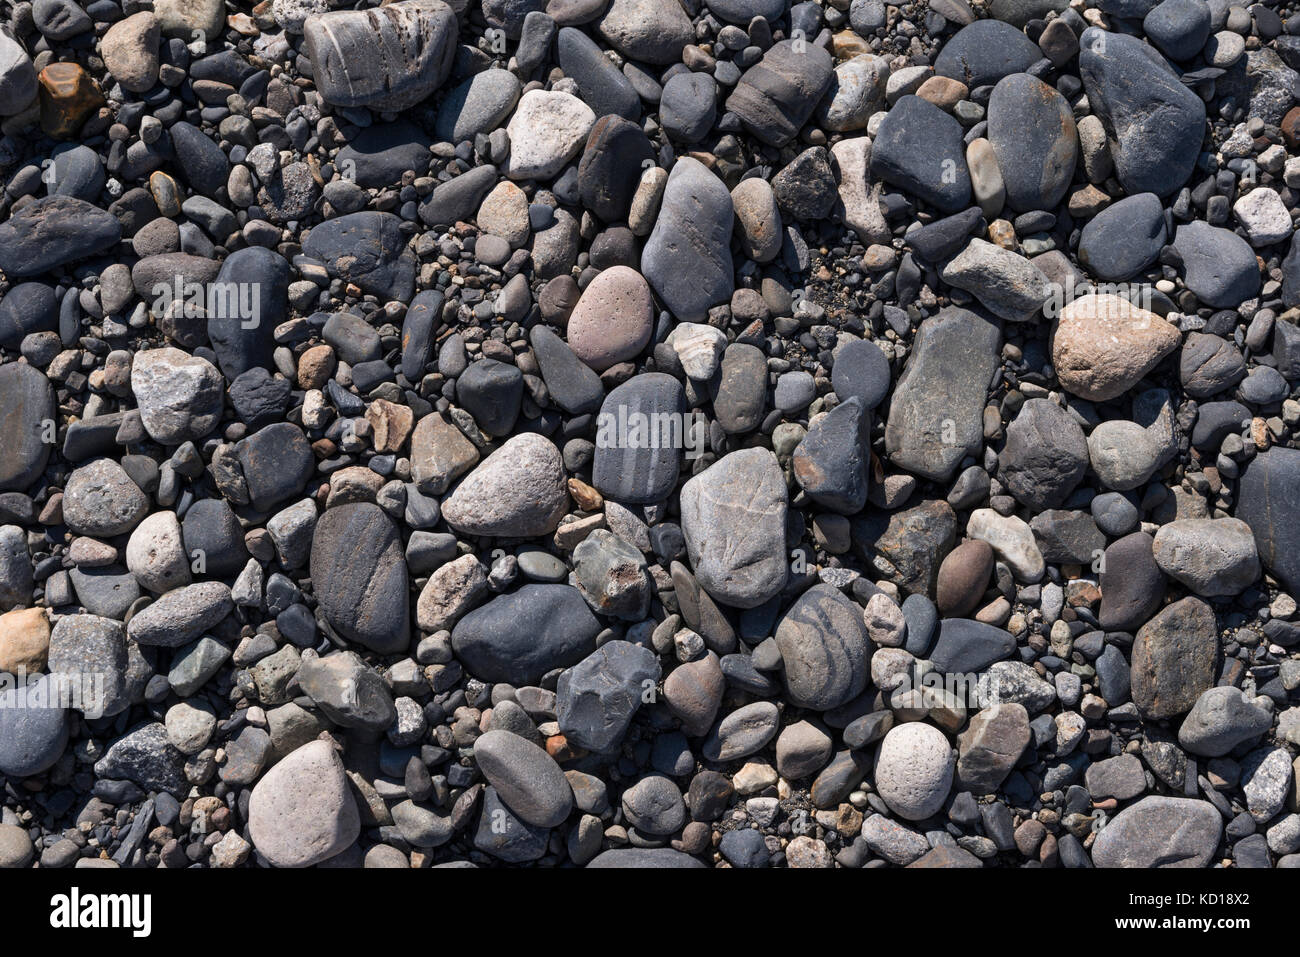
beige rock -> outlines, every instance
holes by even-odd
[[[1181,338],[1178,329],[1156,314],[1140,308],[1118,296],[1107,294],[1091,294],[1075,300],[1062,309],[1053,330],[1052,355],[1058,378],[1063,388],[1075,395],[1091,401],[1104,401],[1118,397],[1134,386],[1164,358],[1178,348]]]
[[[50,637],[50,626],[44,609],[38,608],[12,610],[0,616],[0,671],[12,675],[23,669],[27,674],[39,673],[45,669]]]

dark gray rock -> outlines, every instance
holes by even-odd
[[[604,495],[622,504],[649,504],[665,500],[676,486],[680,464],[680,435],[675,442],[671,433],[666,438],[658,423],[681,423],[685,410],[684,390],[678,380],[666,373],[644,373],[613,389],[601,406],[593,465],[593,485]]]
[[[640,271],[667,307],[680,322],[703,322],[710,308],[729,299],[734,288],[733,266],[730,249],[734,210],[730,193],[721,179],[694,158],[682,157],[675,163],[667,181],[655,226],[642,251]]]
[[[963,308],[949,307],[921,323],[914,341],[913,350],[894,391],[886,431],[886,448],[892,461],[901,468],[935,481],[947,481],[966,455],[978,455],[983,444],[983,411],[993,375],[998,368],[1001,333],[999,325]]]
[[[1016,650],[1016,639],[1003,629],[970,619],[948,618],[940,622],[938,638],[930,654],[930,661],[937,671],[947,674],[969,673],[982,671],[994,662],[1007,658]]]
[[[382,509],[370,503],[352,503],[329,509],[318,520],[313,538],[310,564],[311,576],[319,607],[329,623],[345,638],[384,655],[404,651],[409,641],[409,612],[408,575],[398,528]]]
[[[1040,80],[1025,73],[1015,73],[1000,80],[994,88],[988,104],[988,138],[992,144],[1005,187],[1007,201],[1014,210],[1052,210],[1064,196],[1070,184],[1078,157],[1078,138],[1070,105],[1062,95]]]
[[[1173,245],[1183,259],[1184,282],[1203,304],[1216,308],[1234,308],[1259,294],[1261,283],[1259,269],[1254,252],[1247,241],[1230,230],[1213,226],[1201,220],[1177,226]]]
[[[122,227],[115,216],[82,200],[67,196],[56,195],[37,199],[11,214],[0,226],[0,269],[11,279],[30,277],[106,252],[114,247],[122,237]]]
[[[404,172],[412,171],[418,176],[424,176],[428,171],[430,157],[428,137],[417,127],[407,121],[376,124],[362,130],[340,150],[335,162],[346,178],[364,188],[382,188],[399,183]],[[505,72],[501,71],[487,71],[484,75]]]
[[[5,439],[0,445],[0,492],[24,491],[38,479],[48,462],[51,446],[44,438],[53,436],[56,425],[54,395],[50,382],[41,371],[26,363],[10,363],[0,367],[0,429]]]
[[[630,120],[638,120],[640,115],[640,99],[631,83],[587,34],[574,27],[564,27],[558,31],[556,46],[558,63],[563,72],[577,84],[579,96],[593,109],[597,116],[618,115]]]
[[[1082,479],[1089,465],[1088,446],[1081,427],[1061,406],[1047,399],[1029,399],[1007,428],[1005,445],[999,456],[998,477],[1014,497],[1035,512],[1063,505]]]
[[[1259,454],[1246,465],[1239,484],[1236,517],[1246,522],[1253,532],[1260,559],[1268,570],[1292,593],[1300,592],[1300,523],[1294,519],[1300,512],[1300,451],[1278,446]]]
[[[408,248],[408,237],[402,230],[402,219],[390,213],[364,211],[325,221],[312,229],[302,247],[305,254],[324,263],[332,274],[386,300],[409,301],[414,290],[416,258]]]
[[[536,684],[546,672],[576,664],[595,649],[595,639],[601,626],[576,588],[555,584],[529,584],[512,593],[500,596],[463,616],[452,631],[452,648],[469,673],[482,680],[508,683],[518,686]]]
[[[222,265],[212,289],[221,291],[220,295],[209,294],[214,306],[207,321],[207,332],[222,372],[229,382],[252,368],[272,368],[272,355],[275,347],[274,330],[286,316],[289,264],[279,253],[260,247],[250,247],[232,253]]]
[[[1166,240],[1164,211],[1159,197],[1152,192],[1123,198],[1094,217],[1085,225],[1080,236],[1078,251],[1079,262],[1100,280],[1111,282],[1123,281],[1131,278],[1155,262]]]
[[[1213,686],[1218,667],[1219,644],[1217,619],[1212,608],[1200,599],[1188,597],[1168,605],[1138,631],[1130,656],[1132,697],[1144,717],[1160,720],[1172,718],[1189,710],[1204,691]]]
[[[1109,137],[1117,177],[1130,194],[1151,192],[1164,198],[1180,189],[1191,173],[1203,140],[1206,117],[1205,103],[1184,84],[1158,52],[1138,38],[1090,27],[1080,37],[1079,71],[1093,112],[1100,118]]]
[[[1041,51],[1021,30],[997,20],[980,20],[963,27],[945,43],[934,63],[935,74],[958,80],[972,89],[980,86],[996,84],[1005,77],[1026,72],[1042,55]]]
[[[869,482],[871,413],[864,408],[860,398],[850,397],[826,414],[812,421],[805,436],[792,455],[792,470],[797,482],[815,502],[833,511],[848,515],[856,514],[866,504]]]
[[[66,708],[57,706],[60,701],[57,685],[48,675],[30,677],[25,684],[0,692],[0,773],[15,779],[31,777],[49,770],[62,755],[69,736],[69,714]]]
[[[873,142],[870,168],[873,176],[907,191],[944,213],[955,213],[968,205],[971,197],[971,183],[961,125],[954,117],[917,96],[907,95],[897,101],[881,123]]]
[[[620,744],[636,711],[647,700],[646,693],[654,688],[660,677],[660,668],[656,656],[650,649],[624,641],[616,640],[607,643],[561,674],[557,686],[557,715],[561,731],[568,740],[589,751],[606,752]]]
[[[269,425],[241,441],[236,447],[240,467],[253,505],[260,511],[267,512],[280,503],[297,495],[302,491],[315,468],[315,460],[306,437],[300,429],[291,423],[282,422]]]
[[[1103,628],[1110,631],[1131,631],[1145,623],[1160,606],[1165,593],[1165,579],[1154,558],[1152,537],[1143,532],[1135,532],[1112,543],[1104,552],[1100,575],[1102,598],[1099,620]]]

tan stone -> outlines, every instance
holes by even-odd
[[[1105,401],[1124,394],[1180,345],[1181,337],[1178,329],[1156,314],[1140,308],[1117,295],[1091,294],[1075,300],[1063,308],[1053,330],[1052,357],[1061,386],[1073,394],[1091,401]]]
[[[334,372],[336,364],[333,348],[329,345],[321,344],[312,347],[303,352],[299,358],[297,372],[299,385],[305,389],[323,389]]]
[[[929,77],[918,89],[916,95],[948,112],[952,111],[956,104],[967,97],[969,93],[968,87],[959,81],[948,77],[936,76]]]
[[[50,637],[50,626],[44,610],[39,608],[12,610],[0,616],[0,672],[13,674],[23,669],[27,674],[39,673],[45,669]]]
[[[402,449],[414,427],[414,413],[409,407],[396,404],[384,399],[376,399],[367,409],[365,414],[373,429],[373,444],[377,453],[397,453]]]

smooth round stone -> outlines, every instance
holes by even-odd
[[[528,537],[552,533],[568,508],[566,477],[560,452],[551,441],[535,433],[521,433],[509,439],[471,472],[442,503],[442,515],[449,525],[465,534],[510,537]]]
[[[0,367],[0,408],[5,409],[6,437],[0,448],[0,492],[24,491],[44,472],[52,445],[42,440],[48,424],[55,423],[54,393],[48,380],[42,372],[25,363],[10,363]]]
[[[676,0],[611,0],[596,26],[598,34],[620,52],[634,60],[658,66],[666,66],[680,61],[683,49],[696,39],[691,19]],[[605,5],[604,0],[592,3],[587,4],[596,8],[593,16],[599,16]],[[563,0],[567,5],[578,0]],[[551,0],[553,5],[560,0]]]
[[[777,733],[779,722],[779,713],[775,704],[767,701],[756,701],[732,712],[722,719],[704,742],[701,752],[706,759],[719,762],[736,760],[761,750]]]
[[[733,343],[725,349],[721,364],[721,377],[714,401],[714,412],[720,425],[728,434],[742,434],[760,426],[764,415],[766,398],[766,356],[755,346],[744,343]]]
[[[627,505],[645,505],[662,501],[671,493],[679,477],[681,457],[673,442],[652,442],[650,430],[653,423],[673,420],[685,413],[685,396],[681,381],[665,373],[641,373],[612,390],[601,407],[592,470],[592,483],[606,497]]]
[[[664,681],[664,697],[669,710],[681,722],[682,732],[691,737],[700,737],[707,734],[715,718],[726,688],[726,681],[717,656],[711,651],[695,661],[683,663],[674,669]]]
[[[1096,866],[1140,868],[1161,867],[1205,867],[1210,861],[1219,843],[1223,828],[1223,819],[1213,804],[1203,801],[1152,795],[1125,808],[1098,834],[1092,849],[1092,860]]]
[[[1105,492],[1094,497],[1090,505],[1092,515],[1099,529],[1109,537],[1123,536],[1134,530],[1140,518],[1140,514],[1136,506],[1125,496],[1117,492]]]
[[[875,780],[878,793],[895,813],[906,820],[921,821],[937,813],[946,801],[953,780],[954,764],[949,742],[942,732],[930,725],[913,722],[894,727],[886,735],[880,746],[875,767]]]
[[[671,779],[661,775],[651,774],[642,778],[622,795],[622,808],[628,819],[639,831],[656,836],[671,835],[680,829],[686,820],[686,808],[681,793]]]
[[[1083,227],[1078,248],[1079,262],[1098,278],[1105,281],[1121,281],[1129,279],[1155,262],[1166,239],[1164,212],[1160,199],[1153,193],[1126,197],[1096,215]]]
[[[15,284],[0,302],[0,345],[16,351],[26,337],[35,333],[57,330],[59,320],[59,304],[53,288],[41,282],[28,282]]]
[[[863,407],[869,410],[878,406],[889,392],[892,376],[889,360],[873,340],[850,340],[835,351],[831,378],[832,386],[836,394],[842,401],[855,396],[861,400]]]
[[[65,523],[74,532],[95,537],[111,537],[129,532],[142,520],[149,510],[148,498],[116,461],[109,459],[98,459],[74,471],[65,485],[63,510]]]
[[[58,692],[47,675],[28,678],[25,684],[0,693],[0,772],[11,778],[19,779],[40,774],[53,766],[63,753],[69,734],[68,710],[49,706],[57,700]]]
[[[786,726],[777,738],[776,747],[777,770],[782,777],[791,781],[796,781],[815,774],[825,766],[833,754],[833,742],[829,734],[815,723],[804,720]]]
[[[526,584],[516,592],[499,596],[462,617],[452,631],[452,644],[458,659],[472,675],[486,681],[502,681],[518,686],[535,684],[547,671],[576,664],[594,650],[596,636],[601,626],[576,588],[559,584]]]
[[[615,223],[627,218],[647,162],[654,159],[654,151],[648,138],[638,125],[618,116],[606,115],[596,121],[586,142],[578,170],[578,184],[584,206],[608,223]],[[531,209],[544,210],[548,223],[555,217],[550,208],[534,205]]]
[[[655,225],[642,251],[641,272],[668,309],[682,322],[703,322],[712,307],[729,300],[734,288],[734,268],[730,248],[734,219],[734,209],[729,191],[721,179],[696,159],[681,156],[676,162],[667,180]]]
[[[1158,464],[1160,450],[1148,431],[1136,423],[1123,420],[1109,420],[1098,425],[1088,437],[1089,460],[1103,487],[1116,491],[1128,491],[1141,485],[1151,476]]]
[[[560,767],[546,751],[522,737],[509,731],[492,730],[479,737],[474,744],[474,756],[479,768],[505,804],[527,823],[542,827],[554,827],[564,822],[573,804],[572,790]]]
[[[794,413],[805,409],[816,397],[816,386],[813,376],[801,369],[783,373],[778,377],[774,392],[774,405],[784,413]]]
[[[783,233],[781,215],[771,186],[767,181],[757,177],[751,177],[742,181],[733,189],[731,194],[741,243],[746,255],[757,262],[768,262],[775,258],[781,250]]]
[[[633,359],[641,353],[649,343],[653,331],[654,309],[649,285],[641,274],[628,266],[614,266],[601,272],[584,290],[570,316],[567,331],[568,345],[575,355],[598,373],[617,363]]]
[[[862,614],[857,605],[831,585],[819,584],[804,592],[789,609],[776,628],[775,639],[784,663],[784,677],[788,699],[800,707],[823,711],[838,707],[860,694],[867,684],[869,651]]]

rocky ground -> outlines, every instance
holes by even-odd
[[[462,866],[867,867],[1300,866],[1294,754],[1300,743],[1300,248],[1292,242],[1300,169],[1300,18],[1286,1],[1229,7],[1228,0],[937,0],[892,6],[874,0],[403,0],[383,6],[327,0],[39,0],[6,4],[0,41],[0,702],[0,867]]]

